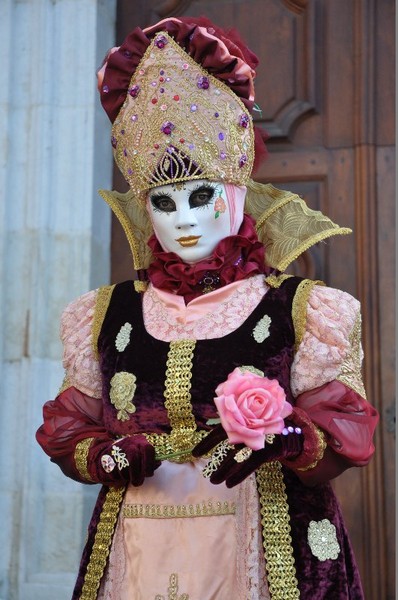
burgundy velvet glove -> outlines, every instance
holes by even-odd
[[[90,448],[88,453],[87,466],[88,473],[93,481],[109,485],[120,485],[130,483],[135,486],[142,485],[146,477],[152,476],[161,463],[155,459],[155,449],[146,439],[143,435],[135,435],[130,437],[126,437],[112,442],[96,440]]]
[[[257,469],[266,462],[292,460],[301,454],[304,439],[300,428],[286,420],[284,432],[274,436],[271,443],[266,441],[263,449],[253,451],[242,444],[235,444],[232,448],[226,441],[228,436],[220,424],[192,450],[192,456],[199,457],[205,455],[218,446],[212,458],[204,470],[204,476],[209,477],[212,484],[219,484],[225,481],[227,488],[236,486]]]

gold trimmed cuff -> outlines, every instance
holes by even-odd
[[[91,444],[95,438],[91,437],[82,440],[77,443],[74,454],[74,458],[76,467],[81,477],[86,481],[94,483],[94,481],[91,477],[89,473],[87,468],[88,460],[88,455]]]

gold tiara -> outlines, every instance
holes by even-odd
[[[245,185],[251,174],[254,157],[254,135],[252,117],[240,99],[222,82],[211,75],[196,62],[165,32],[161,32],[152,40],[131,79],[125,101],[112,127],[112,143],[116,163],[135,194],[139,195],[152,187],[192,179],[207,179]]]

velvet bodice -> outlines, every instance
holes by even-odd
[[[104,415],[105,424],[110,432],[119,435],[142,432],[151,433],[170,433],[170,425],[164,403],[164,392],[166,365],[170,344],[156,339],[146,332],[143,319],[140,296],[130,281],[115,286],[99,338],[98,346],[103,379]],[[293,358],[293,350],[295,338],[291,314],[292,301],[297,287],[301,280],[297,278],[290,278],[279,289],[270,289],[246,321],[234,331],[220,338],[196,341],[192,362],[191,401],[198,429],[207,429],[206,420],[217,417],[213,400],[215,389],[236,366],[252,366],[262,371],[270,378],[276,378],[285,390],[288,401],[293,402],[290,386],[290,369]],[[136,388],[134,396],[135,412],[128,421],[121,421],[116,418],[117,411],[109,399],[110,382],[114,374],[121,371],[132,373],[136,378]],[[116,337],[124,323],[129,323],[132,327],[129,343],[123,351],[118,351],[115,344]],[[267,314],[269,325],[268,334],[263,341],[256,341],[253,333],[256,326]]]

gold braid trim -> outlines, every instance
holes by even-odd
[[[313,423],[314,432],[317,438],[318,446],[316,451],[316,455],[312,463],[304,467],[298,467],[297,470],[300,471],[306,471],[315,468],[322,459],[327,446],[326,438],[324,433],[318,426]]]
[[[289,278],[293,277],[293,275],[285,274],[281,274],[279,275],[269,275],[269,276],[265,278],[265,282],[272,288],[279,288],[285,280],[289,279]]]
[[[88,455],[91,444],[94,439],[93,437],[88,437],[78,442],[75,448],[74,457],[75,464],[78,471],[81,477],[86,481],[93,482],[93,480],[90,475],[87,469]]]
[[[256,472],[257,485],[260,498],[260,509],[262,518],[264,555],[266,562],[268,586],[272,600],[298,600],[300,596],[293,554],[290,524],[286,490],[280,462],[270,462],[261,466]]]
[[[96,359],[98,360],[99,356],[98,351],[98,340],[100,333],[109,305],[115,284],[110,286],[105,286],[98,289],[92,326],[92,348]]]
[[[86,572],[84,579],[80,600],[97,600],[97,593],[105,568],[118,515],[121,502],[125,491],[124,487],[120,488],[110,488],[106,496],[98,523],[93,546]]]
[[[191,390],[192,364],[193,354],[196,344],[196,340],[178,340],[170,343],[166,365],[167,369],[166,371],[165,390],[164,394],[165,400],[165,405],[172,430],[169,436],[169,442],[174,452],[186,451],[192,449],[193,445],[193,437],[197,430],[197,427],[192,409],[190,388]]]
[[[336,379],[357,393],[363,398],[366,399],[366,392],[363,384],[361,368],[362,358],[361,333],[361,315],[358,313],[354,326],[349,336],[350,350],[343,362],[341,366],[340,372]]]
[[[233,502],[223,501],[214,502],[210,500],[195,504],[170,505],[154,504],[125,504],[122,509],[122,514],[124,518],[138,518],[161,519],[184,518],[219,516],[234,514],[236,513],[236,504]]]
[[[295,333],[295,351],[297,351],[299,346],[302,341],[306,329],[307,313],[307,305],[310,294],[315,285],[325,285],[323,281],[304,279],[298,286],[293,300],[292,311],[292,316]]]
[[[143,434],[149,443],[150,443],[154,446],[156,455],[156,460],[166,460],[178,463],[190,462],[194,460],[191,453],[192,448],[199,443],[202,439],[208,435],[209,431],[202,430],[189,433],[190,447],[184,449],[176,450],[176,445],[175,434],[149,434],[145,433]]]

